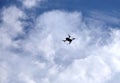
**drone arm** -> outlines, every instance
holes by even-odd
[[[70,38],[71,37],[68,33],[68,37]]]
[[[75,40],[75,38],[72,38],[72,40]]]

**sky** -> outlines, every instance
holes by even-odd
[[[77,0],[0,0],[0,83],[120,83],[120,41],[120,9],[119,0]],[[69,34],[76,39],[70,44],[62,41],[68,36]]]

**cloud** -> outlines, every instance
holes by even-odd
[[[7,67],[5,63],[1,62],[0,63],[0,74],[1,72],[0,77],[0,82],[3,83],[7,82],[7,80],[6,80],[8,76]]]
[[[23,28],[24,25],[21,21],[20,23],[20,18],[21,20],[26,18],[25,14],[19,9],[17,7],[13,6],[12,6],[8,8],[5,8],[3,12],[2,13],[2,18],[1,31],[2,29],[1,34],[3,31],[4,35],[5,33],[9,36],[13,37],[20,33],[23,33],[23,30],[24,26]]]
[[[93,12],[89,12],[89,14],[90,18],[91,18],[101,21],[110,25],[119,25],[120,22],[119,17],[119,13],[115,12],[113,12],[113,11],[109,13],[105,12],[95,11],[91,11]]]
[[[27,8],[32,8],[37,6],[39,2],[40,3],[44,0],[23,0],[21,1],[23,5]]]
[[[38,51],[33,53],[36,53],[41,51],[46,54],[45,55],[44,57],[47,57],[49,59],[53,57],[54,57],[55,53],[55,51],[57,51],[59,54],[60,52],[56,50],[58,50],[60,50],[61,48],[61,52],[63,47],[64,50],[63,46],[61,47],[59,45],[60,42],[62,45],[64,45],[63,42],[61,42],[63,38],[68,34],[65,33],[73,33],[74,36],[75,28],[77,28],[78,25],[79,27],[79,23],[77,23],[81,20],[77,19],[76,18],[82,15],[80,15],[80,14],[76,12],[72,14],[67,13],[58,11],[54,11],[52,12],[46,13],[42,15],[37,19],[36,24],[35,30],[31,31],[32,36],[30,36],[30,40],[33,40],[29,42],[31,43],[32,42],[37,43],[31,46],[35,46],[33,49],[35,48],[35,50],[32,51]],[[27,45],[30,43],[25,44]],[[38,45],[39,42],[39,47]],[[58,15],[59,13],[59,17]],[[73,20],[74,18],[74,22]],[[64,32],[63,30],[64,28]],[[49,19],[46,19],[47,18]]]
[[[112,35],[111,34],[112,39],[116,40],[111,43],[113,44],[105,45],[104,46],[100,48],[99,46],[98,49],[100,50],[94,49],[93,48],[94,52],[95,53],[90,53],[91,56],[90,56],[85,59],[79,60],[75,60],[72,65],[68,67],[65,71],[60,74],[58,75],[60,75],[57,81],[62,81],[64,83],[68,82],[72,83],[74,82],[78,83],[80,82],[85,83],[89,82],[90,83],[104,83],[104,81],[109,79],[114,74],[118,72],[120,72],[120,69],[118,65],[120,64],[120,57],[119,59],[120,52],[116,49],[119,49],[119,45],[120,45],[118,41],[119,41],[119,36],[116,35],[120,34],[119,31],[120,30],[113,30]],[[88,51],[87,49],[86,52]],[[70,78],[72,79],[69,79]]]
[[[46,80],[51,83],[61,82],[64,83],[68,82],[73,83],[73,82],[80,83],[78,82],[86,83],[90,82],[91,83],[100,83],[106,81],[104,80],[108,80],[113,73],[119,72],[119,60],[116,56],[120,54],[118,51],[116,52],[111,53],[109,49],[113,49],[115,44],[117,44],[115,50],[120,48],[118,47],[120,43],[115,43],[114,40],[117,41],[119,40],[115,40],[120,36],[116,36],[116,33],[119,33],[119,30],[108,30],[104,32],[105,31],[101,28],[104,27],[104,24],[101,26],[98,25],[103,24],[98,20],[96,24],[96,22],[91,24],[86,24],[82,18],[82,17],[81,13],[77,12],[69,13],[70,12],[60,11],[53,11],[45,13],[38,18],[36,22],[36,26],[34,30],[32,32],[30,38],[31,42],[34,42],[34,45],[32,44],[29,45],[34,46],[34,49],[30,52],[36,53],[43,52],[45,58],[52,64],[54,64],[52,68],[49,69],[52,70],[48,72],[48,76]],[[70,45],[69,46],[63,43],[59,42],[66,35],[68,35],[65,33],[72,33],[75,37],[79,38]],[[107,61],[109,57],[110,61]],[[55,72],[53,73],[51,75],[51,72]],[[39,43],[39,47],[38,45],[37,43]],[[86,27],[89,26],[89,28]],[[111,39],[113,40],[112,42]]]
[[[15,6],[9,6],[11,7],[4,8],[1,14],[2,16],[2,21],[0,25],[0,35],[1,33],[0,37],[1,41],[0,39],[0,57],[1,63],[0,65],[2,65],[0,69],[1,70],[0,72],[1,74],[0,79],[4,81],[1,81],[1,83],[8,83],[10,79],[8,79],[11,74],[13,71],[11,68],[15,69],[13,67],[14,65],[12,64],[17,64],[17,61],[19,61],[19,58],[15,55],[19,55],[11,51],[14,48],[19,48],[18,42],[13,41],[14,38],[21,34],[24,34],[23,30],[24,26],[24,22],[23,24],[20,20],[25,19],[26,17],[26,16],[23,11],[22,11]],[[17,72],[17,68],[15,68],[16,70]],[[13,75],[15,74],[12,74],[12,76]]]
[[[19,76],[20,81],[22,81],[24,83],[37,83],[35,81],[30,78],[30,77],[25,75],[21,73]]]
[[[0,42],[0,77],[1,83],[40,83],[38,82],[45,83],[89,83],[104,83],[111,79],[113,75],[120,72],[120,51],[119,53],[120,46],[120,42],[119,44],[120,39],[119,34],[120,36],[120,30],[112,28],[108,29],[103,29],[104,27],[108,27],[104,21],[104,23],[99,20],[94,19],[94,18],[89,19],[84,17],[81,12],[69,12],[57,10],[49,11],[42,14],[37,17],[37,19],[32,19],[35,20],[34,28],[30,29],[31,30],[27,33],[24,31],[25,25],[28,22],[20,20],[23,19],[27,19],[27,15],[20,9],[15,6],[11,6],[2,10],[2,22],[0,25],[0,39],[2,39]],[[67,35],[68,34],[76,38],[70,45],[66,43],[62,42],[62,41]],[[19,34],[21,34],[26,37],[22,39],[20,38]],[[18,37],[17,41],[13,38],[15,38]]]

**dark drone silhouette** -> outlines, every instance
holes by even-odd
[[[63,40],[64,42],[68,41],[70,45],[70,43],[74,40],[75,40],[75,38],[71,38],[71,37],[68,33],[68,37],[65,38],[65,40]]]

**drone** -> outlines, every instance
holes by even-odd
[[[76,39],[75,38],[71,38],[71,37],[68,33],[68,37],[64,38],[66,39],[62,41],[64,42],[68,41],[70,45],[72,41]]]

